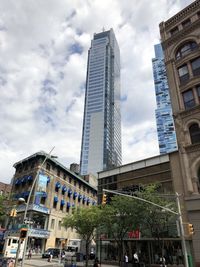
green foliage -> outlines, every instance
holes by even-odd
[[[75,210],[74,210],[72,214],[65,217],[63,223],[63,225],[67,228],[72,228],[76,229],[77,233],[85,240],[91,240],[93,237],[94,231],[98,226],[99,223],[101,219],[101,210],[96,206],[91,206],[87,208],[79,208]]]
[[[88,266],[89,249],[89,245],[92,240],[94,237],[95,231],[98,227],[101,221],[101,216],[102,210],[97,206],[91,206],[87,208],[82,208],[74,209],[72,214],[65,217],[63,221],[63,225],[67,228],[71,228],[75,229],[82,239],[86,241],[86,267]]]

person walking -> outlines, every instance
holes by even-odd
[[[125,267],[128,267],[128,257],[127,253],[125,253],[124,258]]]
[[[28,254],[28,259],[31,259],[32,255],[32,249],[29,249]]]

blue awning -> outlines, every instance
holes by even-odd
[[[70,189],[68,189],[68,195],[70,196],[72,194],[72,190]]]
[[[61,186],[60,182],[56,182],[55,186],[58,190]]]
[[[86,196],[84,194],[83,198],[83,202],[86,201]]]
[[[87,198],[87,203],[90,203],[90,198]]]
[[[21,183],[20,179],[16,179],[15,184],[15,185],[19,185]]]
[[[50,177],[48,175],[47,179],[47,183],[51,182],[50,181]]]
[[[58,197],[56,196],[54,196],[54,202],[58,202]]]
[[[82,195],[80,193],[78,196],[79,201],[80,200],[82,199]]]
[[[33,180],[33,176],[32,175],[28,175],[27,177],[27,181],[32,181]]]
[[[76,192],[74,192],[73,196],[75,199],[78,195],[78,193]]]
[[[46,192],[42,192],[42,195],[40,195],[44,198],[48,197],[47,196],[47,193]]]
[[[64,201],[62,198],[61,203],[62,206],[65,205],[65,199]]]
[[[96,205],[96,202],[94,201],[92,201],[92,205]]]
[[[27,197],[29,195],[30,191],[26,191],[26,192],[21,193],[21,197]]]
[[[67,191],[67,187],[64,185],[63,184],[62,191],[62,192],[66,192]]]
[[[70,208],[71,206],[70,202],[67,202],[67,208]]]

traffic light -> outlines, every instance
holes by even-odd
[[[193,235],[194,233],[194,231],[193,224],[188,223],[188,231],[189,235]]]
[[[104,194],[102,196],[102,205],[105,205],[107,202],[107,196],[108,195]]]
[[[12,217],[16,217],[17,215],[17,210],[16,209],[12,209],[10,212],[10,216]]]
[[[15,208],[13,211],[13,217],[16,217],[17,215],[17,210]]]
[[[20,239],[25,239],[27,236],[28,229],[26,228],[21,228],[20,231]]]

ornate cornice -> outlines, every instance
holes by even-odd
[[[163,40],[162,44],[164,48],[164,49],[169,46],[180,41],[187,35],[192,32],[196,29],[199,29],[200,25],[200,19],[197,20],[187,27],[184,28],[178,32],[167,39],[165,40]]]
[[[166,30],[174,26],[178,21],[182,20],[188,16],[188,14],[194,13],[196,11],[200,8],[200,0],[197,0],[195,1],[182,10],[171,18],[165,22],[165,26]]]
[[[191,153],[194,152],[199,151],[200,154],[200,143],[198,144],[193,144],[186,146],[185,145],[185,149],[187,153]]]
[[[174,113],[174,117],[175,119],[179,117],[179,118],[183,119],[184,118],[192,115],[193,116],[196,114],[200,114],[200,105],[199,105],[195,106],[195,107],[188,110],[185,110],[177,112],[176,116]]]

